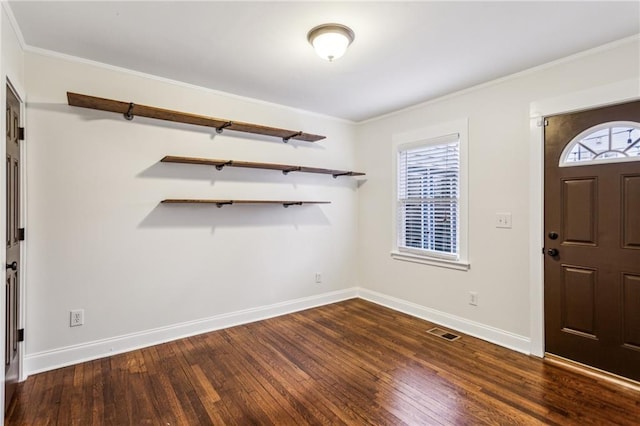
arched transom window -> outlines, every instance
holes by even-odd
[[[628,161],[640,161],[640,123],[619,121],[605,123],[589,128],[578,135],[565,147],[560,158],[560,167],[585,165],[599,163],[606,163]]]

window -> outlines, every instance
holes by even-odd
[[[457,227],[459,212],[459,136],[454,134],[441,141],[428,142],[423,146],[400,150],[398,154],[398,235],[400,239],[398,243],[400,250],[424,251],[429,255],[458,260],[458,238]]]
[[[466,258],[466,177],[465,169],[466,159],[466,119],[463,125],[452,126],[453,122],[444,126],[394,138],[396,142],[394,151],[396,163],[396,196],[394,202],[396,244],[391,254],[394,258],[462,269],[468,269]],[[461,127],[464,131],[437,133]]]
[[[629,161],[640,161],[640,123],[626,122],[610,122],[598,125],[588,129],[577,136],[566,146],[560,158],[560,167],[588,165],[596,163],[607,163]]]

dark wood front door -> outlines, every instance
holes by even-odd
[[[20,346],[18,340],[19,311],[20,295],[19,275],[20,259],[20,238],[19,234],[20,218],[20,157],[19,136],[20,114],[20,104],[17,98],[9,86],[7,86],[6,95],[6,274],[5,293],[6,297],[5,316],[5,411],[12,398],[19,379],[19,354]]]
[[[636,380],[640,380],[640,155],[640,101],[548,117],[545,133],[545,249],[544,275],[545,303],[545,348],[546,352]],[[560,166],[564,158],[569,161]]]

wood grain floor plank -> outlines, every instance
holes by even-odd
[[[464,335],[458,340],[451,342],[425,332],[435,325],[360,299],[354,299],[241,326],[205,334],[35,375],[20,385],[6,415],[6,425],[248,425],[479,425],[483,424],[538,425],[640,424],[640,392],[589,376]]]
[[[319,382],[313,381],[294,364],[282,356],[281,348],[266,343],[264,339],[253,331],[250,339],[242,339],[240,343],[248,353],[252,353],[252,359],[247,359],[256,369],[255,380],[266,380],[265,387],[268,391],[272,390],[281,396],[281,407],[289,411],[296,424],[303,424],[318,416],[309,409],[309,406],[315,411],[321,406],[330,415],[332,424],[353,424],[358,418],[339,401],[333,398],[327,398],[327,392],[321,387]]]
[[[300,398],[304,398],[302,394],[292,395],[292,391],[296,392],[300,389],[305,389],[305,380],[300,380],[295,376],[289,375],[281,368],[272,368],[273,363],[266,361],[278,356],[278,352],[271,347],[266,345],[253,334],[244,338],[247,330],[239,329],[237,330],[229,330],[233,335],[235,344],[242,354],[244,364],[252,366],[248,371],[251,375],[251,379],[257,383],[268,393],[273,396],[278,405],[278,411],[286,412],[290,418],[290,422],[298,423],[314,417],[307,409],[299,410],[306,405],[297,403]]]

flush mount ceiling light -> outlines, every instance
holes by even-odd
[[[309,42],[314,48],[317,54],[322,58],[331,62],[343,56],[348,46],[353,42],[355,35],[353,31],[348,27],[340,24],[331,23],[317,26],[310,30],[307,37]]]

